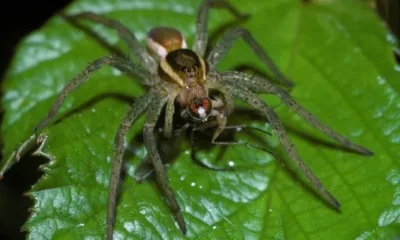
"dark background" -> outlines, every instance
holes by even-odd
[[[2,2],[0,9],[0,83],[2,80],[18,44],[21,39],[32,31],[39,28],[59,10],[65,7],[71,0],[56,0],[45,2],[44,0],[26,1],[21,1],[17,0],[13,1]],[[29,215],[28,208],[32,207],[33,203],[29,198],[22,195],[37,181],[41,174],[38,168],[39,164],[46,162],[42,159],[31,157],[17,164],[7,172],[0,184],[0,240],[14,240],[25,239],[25,232],[21,232],[21,227],[24,223]],[[2,110],[0,106],[0,120],[2,116]],[[0,91],[2,92],[2,88],[0,84]],[[2,156],[0,157],[1,162]]]
[[[22,161],[7,172],[4,179],[0,183],[0,239],[4,240],[25,239],[25,233],[19,230],[29,215],[28,208],[32,207],[33,203],[28,197],[23,196],[23,193],[28,191],[30,187],[37,181],[40,176],[38,166],[44,163],[44,159],[35,158],[31,157]],[[64,8],[71,0],[56,0],[49,3],[42,0],[31,1],[30,5],[22,1],[7,1],[7,7],[3,4],[0,10],[0,83],[8,66],[10,63],[18,42],[25,36],[42,25],[59,10]],[[369,5],[373,8],[376,8],[378,13],[386,20],[393,33],[400,39],[400,1],[396,0],[367,0]],[[400,54],[394,54],[394,57],[400,60]],[[0,109],[0,120],[2,116],[1,107]],[[2,92],[1,84],[0,91]]]

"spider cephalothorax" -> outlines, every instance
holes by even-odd
[[[178,103],[183,106],[187,106],[194,98],[202,98],[207,97],[208,93],[206,86],[205,88],[206,78],[206,70],[204,60],[191,50],[187,49],[179,49],[171,52],[164,58],[161,60],[159,68],[159,74],[161,79],[172,82],[178,85],[182,89],[177,98]]]
[[[121,122],[116,135],[114,145],[114,154],[110,179],[107,218],[107,240],[112,238],[116,201],[126,134],[129,129],[142,114],[147,113],[143,129],[144,144],[148,152],[143,162],[151,163],[154,169],[157,182],[162,192],[166,197],[166,202],[171,211],[175,216],[181,232],[186,233],[187,229],[178,203],[172,190],[169,186],[167,173],[157,149],[155,134],[155,126],[165,107],[165,122],[163,130],[165,137],[171,137],[174,131],[173,124],[173,116],[177,112],[187,121],[194,122],[196,130],[215,128],[211,141],[215,144],[227,144],[217,141],[218,136],[226,128],[227,118],[234,110],[234,98],[238,99],[246,103],[260,112],[270,124],[272,129],[289,156],[325,199],[336,208],[340,208],[340,204],[323,186],[317,178],[301,159],[274,111],[256,93],[274,94],[285,104],[311,125],[351,150],[367,155],[373,155],[370,151],[353,143],[318,121],[312,114],[295,102],[288,92],[278,86],[271,83],[269,79],[236,71],[218,72],[216,67],[233,45],[238,38],[243,38],[260,60],[272,71],[279,82],[289,87],[293,85],[291,81],[285,78],[265,52],[247,30],[239,27],[228,30],[212,50],[206,55],[208,32],[208,12],[211,7],[218,7],[227,10],[238,18],[243,17],[234,7],[224,0],[206,0],[199,6],[196,25],[196,37],[192,50],[188,49],[182,34],[173,28],[160,27],[150,30],[146,41],[149,52],[142,46],[131,31],[119,22],[93,13],[82,13],[68,17],[75,20],[84,19],[102,24],[115,30],[121,38],[128,46],[133,55],[140,59],[141,66],[119,57],[113,56],[100,58],[93,62],[64,87],[48,115],[35,129],[39,129],[46,125],[48,121],[54,117],[65,98],[71,91],[88,80],[91,74],[106,64],[128,73],[132,73],[142,78],[144,84],[149,86],[149,91],[137,100],[129,110]],[[180,107],[179,111],[175,111],[175,103]],[[210,96],[211,92],[218,94]]]

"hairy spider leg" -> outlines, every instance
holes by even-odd
[[[136,182],[140,183],[144,180],[154,172],[154,168],[144,171],[142,170],[150,165],[152,166],[152,160],[150,159],[149,154],[146,154],[146,155],[143,160],[142,159],[136,169],[134,174]],[[180,142],[180,141],[183,135],[182,133],[183,133],[193,124],[191,124],[187,122],[179,129],[174,130],[173,132],[173,136],[170,136],[177,139],[173,139],[173,143]],[[165,167],[168,168],[170,164],[164,164]],[[168,138],[169,142],[170,142],[171,138]]]
[[[177,93],[169,96],[166,106],[165,119],[163,132],[165,137],[168,138],[172,137],[173,133],[173,118],[175,110],[175,100],[178,94],[179,93]]]
[[[166,202],[171,212],[174,214],[180,229],[185,235],[187,231],[185,222],[183,217],[181,213],[180,207],[177,201],[173,191],[168,185],[169,179],[166,170],[163,164],[160,156],[157,150],[157,146],[156,141],[154,135],[154,129],[157,121],[162,110],[164,106],[167,101],[167,97],[161,97],[154,101],[154,103],[150,106],[146,116],[143,133],[144,133],[144,143],[150,157],[152,161],[156,175],[156,179],[159,186],[161,190],[166,198]]]
[[[117,196],[118,188],[120,177],[121,168],[123,161],[123,154],[125,147],[125,137],[127,132],[143,112],[154,102],[154,97],[152,93],[148,93],[137,100],[130,108],[120,124],[117,133],[115,137],[114,146],[114,154],[112,163],[112,167],[110,176],[109,191],[108,199],[107,222],[107,240],[111,240],[113,233],[113,227],[115,216],[115,211]]]
[[[259,92],[270,93],[275,95],[279,97],[281,101],[305,120],[312,126],[331,138],[335,140],[347,148],[353,151],[369,156],[373,155],[373,152],[352,142],[339,134],[319,121],[316,117],[297,103],[295,101],[286,91],[275,85],[269,82],[269,80],[261,77],[239,72],[234,72],[230,71],[222,74],[222,79],[233,84],[245,87],[253,91],[257,90]]]
[[[245,88],[237,85],[235,86],[228,86],[228,87],[235,97],[244,102],[248,104],[262,113],[268,120],[272,128],[274,133],[278,136],[281,144],[289,156],[289,158],[295,162],[297,166],[301,169],[302,173],[309,179],[314,186],[330,204],[339,209],[341,204],[334,198],[332,194],[327,191],[317,178],[301,159],[294,145],[289,138],[288,135],[280,122],[278,117],[274,110],[262,101],[256,94]]]
[[[66,20],[67,23],[76,29],[82,30],[86,35],[93,39],[98,43],[100,47],[106,49],[113,54],[123,58],[129,60],[129,53],[127,54],[119,48],[116,46],[108,42],[96,31],[89,26],[86,25],[81,23],[78,19],[71,16],[62,11],[58,12],[60,13],[57,13],[59,16]]]
[[[84,12],[74,15],[69,15],[70,18],[85,19],[97,23],[101,24],[117,31],[117,33],[120,37],[127,45],[129,49],[133,56],[138,56],[140,59],[140,63],[144,65],[148,69],[149,69],[152,74],[156,74],[158,65],[154,58],[150,55],[140,43],[135,36],[132,31],[119,22],[115,20],[110,19],[104,16],[88,12]]]
[[[195,42],[193,46],[193,51],[197,53],[199,56],[204,57],[208,42],[208,31],[209,9],[212,8],[219,8],[227,10],[227,11],[238,19],[247,17],[247,15],[243,15],[235,8],[228,2],[224,0],[204,0],[198,9],[197,17],[196,22],[196,31]]]
[[[60,107],[64,101],[68,94],[87,81],[91,75],[105,65],[109,65],[128,72],[136,74],[143,78],[149,78],[148,72],[128,61],[119,57],[115,56],[107,56],[96,60],[91,63],[79,74],[75,77],[66,85],[64,87],[53,105],[46,118],[45,118],[34,128],[34,132],[46,126],[50,120],[54,118]]]
[[[242,37],[249,46],[261,61],[265,63],[266,65],[272,72],[280,83],[288,87],[293,87],[294,83],[283,75],[272,59],[268,56],[266,52],[256,40],[252,36],[246,29],[239,27],[235,27],[226,32],[214,48],[212,49],[207,58],[207,62],[210,69],[215,70],[216,67],[232,47],[235,42],[238,38]]]

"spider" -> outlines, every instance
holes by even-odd
[[[301,159],[274,110],[258,97],[258,93],[274,94],[285,104],[311,125],[349,149],[365,155],[374,155],[371,151],[353,143],[318,121],[316,117],[294,101],[287,91],[263,77],[236,71],[218,72],[216,68],[218,64],[232,47],[237,39],[242,38],[257,56],[272,72],[281,84],[291,87],[293,83],[284,76],[259,44],[246,29],[239,27],[230,28],[211,50],[206,54],[208,39],[208,17],[210,8],[223,8],[240,20],[243,16],[225,0],[206,0],[199,6],[197,16],[195,42],[192,49],[187,48],[187,44],[183,36],[178,30],[167,27],[155,27],[148,32],[145,49],[139,42],[133,33],[119,22],[94,13],[86,12],[68,16],[69,18],[86,20],[100,24],[115,30],[119,36],[127,45],[131,54],[139,58],[140,65],[117,56],[106,56],[92,62],[63,88],[46,118],[35,127],[34,131],[42,128],[55,116],[67,95],[73,90],[87,81],[91,75],[102,67],[108,65],[129,73],[137,74],[149,88],[148,92],[135,101],[122,120],[115,137],[114,150],[110,180],[107,216],[107,239],[112,239],[118,186],[123,158],[124,140],[127,132],[142,114],[146,114],[143,130],[144,142],[147,153],[144,161],[150,161],[153,166],[157,183],[166,198],[166,203],[173,214],[182,233],[186,235],[187,227],[173,191],[169,186],[166,169],[159,154],[155,137],[155,127],[165,107],[165,118],[163,130],[164,137],[171,137],[174,133],[173,115],[178,114],[188,123],[195,125],[194,130],[202,131],[208,129],[214,129],[211,144],[230,144],[216,141],[223,130],[228,128],[226,119],[234,110],[234,99],[239,99],[257,110],[269,123],[273,131],[290,158],[326,200],[336,208],[340,209],[340,204],[331,193],[326,190],[317,178]]]

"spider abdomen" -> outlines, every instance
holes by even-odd
[[[169,52],[179,49],[188,48],[184,37],[182,33],[174,28],[164,27],[155,27],[150,30],[147,35],[146,44],[147,50],[156,58],[162,58],[166,57]]]

